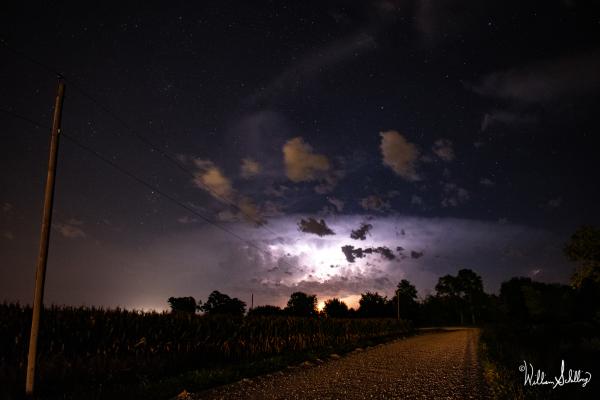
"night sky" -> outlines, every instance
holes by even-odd
[[[62,131],[87,149],[61,138],[45,303],[165,309],[168,296],[193,296],[200,300],[216,289],[251,303],[283,305],[293,290],[315,293],[321,301],[337,295],[354,307],[359,294],[368,290],[390,295],[401,278],[415,283],[422,297],[432,292],[439,276],[470,267],[482,276],[486,290],[497,293],[501,282],[517,275],[548,282],[568,282],[573,267],[562,254],[563,245],[577,226],[600,223],[598,171],[600,76],[600,6],[581,1],[403,1],[353,2],[82,2],[69,4],[45,2],[3,6],[0,18],[0,133],[0,300],[32,302],[52,110],[57,84],[56,71],[67,77]],[[152,190],[122,172],[126,171],[159,191]]]

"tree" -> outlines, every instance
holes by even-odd
[[[448,275],[439,278],[438,283],[435,288],[438,296],[446,301],[452,308],[456,310],[459,316],[461,325],[464,324],[464,314],[467,308],[470,312],[472,324],[476,324],[476,314],[480,304],[484,299],[485,295],[483,291],[483,286],[481,277],[470,269],[461,269],[456,276]]]
[[[364,317],[373,318],[379,318],[389,316],[389,312],[387,306],[388,302],[386,297],[380,295],[376,292],[368,292],[361,294],[361,298],[359,301],[359,308],[358,312],[360,316]]]
[[[203,305],[199,307],[200,310],[210,315],[223,314],[235,316],[243,316],[245,312],[246,303],[236,298],[232,298],[229,296],[218,291],[213,291],[209,296],[207,301]]]
[[[575,290],[569,286],[555,283],[551,284],[533,281],[529,278],[519,277],[521,278],[512,278],[508,281],[502,283],[500,293],[500,299],[502,310],[509,321],[514,322],[516,321],[528,323],[535,322],[549,322],[566,321],[570,319],[581,309],[581,305],[574,306],[575,295]]]
[[[435,288],[438,298],[447,305],[459,315],[461,326],[464,322],[464,316],[461,302],[459,283],[456,277],[450,275],[446,275],[439,278]]]
[[[483,285],[481,277],[473,271],[469,269],[462,269],[458,272],[457,277],[461,298],[465,301],[466,305],[469,309],[471,316],[471,323],[476,324],[476,314],[479,307],[483,302],[485,295],[483,289]]]
[[[390,301],[390,306],[393,310],[392,315],[397,315],[398,309],[399,308],[401,318],[413,320],[416,319],[417,309],[418,309],[417,296],[417,288],[407,280],[403,279],[398,284],[394,295]]]
[[[197,309],[197,305],[196,300],[192,297],[169,297],[168,300],[172,312],[180,312],[195,313]]]
[[[294,316],[307,317],[317,316],[317,299],[316,295],[309,295],[305,293],[301,292],[293,292],[288,301],[287,306],[284,310],[286,314]]]
[[[248,313],[249,316],[273,316],[282,315],[283,311],[280,307],[271,305],[264,305],[262,306],[258,306],[251,309]]]
[[[342,301],[337,298],[333,298],[326,301],[325,302],[323,310],[328,317],[335,318],[343,318],[348,317],[349,313],[348,306]]]
[[[587,283],[595,286],[600,284],[600,229],[590,226],[582,226],[574,233],[564,247],[564,253],[570,260],[579,263],[570,281],[574,287],[579,288]]]

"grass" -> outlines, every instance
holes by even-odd
[[[600,385],[593,380],[598,371],[600,355],[600,328],[593,323],[543,324],[490,324],[483,328],[480,344],[480,351],[484,371],[484,375],[494,399],[541,399],[600,399]],[[552,386],[536,386],[524,385],[524,373],[519,370],[519,366],[525,361],[532,364],[536,370],[541,369],[552,379],[560,374],[560,366],[563,359],[567,368],[580,369],[592,373],[592,380],[585,388],[578,384],[570,384],[552,389]]]

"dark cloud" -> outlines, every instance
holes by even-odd
[[[363,209],[367,211],[376,211],[381,212],[386,211],[390,209],[390,204],[386,201],[380,197],[376,195],[370,195],[360,200],[360,204]]]
[[[311,217],[306,219],[301,219],[298,223],[298,227],[301,232],[315,234],[319,236],[331,235],[335,235],[335,232],[327,226],[326,222],[322,218],[318,221]]]
[[[482,178],[479,183],[484,186],[491,187],[495,185],[495,182],[488,178]]]
[[[346,245],[341,247],[341,249],[345,256],[347,261],[351,263],[355,262],[356,258],[362,258],[366,256],[374,253],[379,254],[384,258],[388,260],[394,260],[396,257],[392,251],[387,247],[384,246],[363,248],[356,248],[351,245]]]
[[[326,69],[350,59],[354,58],[359,53],[365,53],[375,47],[374,37],[364,31],[359,33],[336,40],[316,48],[311,52],[307,54],[298,61],[295,61],[291,64],[281,73],[268,83],[249,99],[249,104],[257,104],[270,101],[277,97],[287,94],[291,94],[296,88],[303,84],[310,82],[313,77]]]
[[[355,240],[365,240],[367,235],[373,227],[373,225],[365,223],[361,223],[361,226],[357,229],[352,231],[350,235],[351,238]]]
[[[433,143],[432,150],[437,157],[444,161],[449,162],[454,160],[455,156],[453,145],[452,141],[445,139],[438,139]]]
[[[548,102],[560,99],[564,96],[578,96],[592,92],[600,87],[600,51],[596,51],[553,59],[507,70],[493,73],[486,76],[477,84],[472,87],[475,92],[484,96],[504,99],[527,104]]]
[[[424,252],[411,251],[411,258],[416,259],[417,259],[423,256],[424,254]]]
[[[470,198],[469,192],[465,189],[453,183],[443,183],[443,194],[441,203],[442,207],[457,207],[467,202]]]
[[[519,125],[533,123],[537,121],[536,117],[532,115],[521,112],[515,112],[500,110],[493,110],[483,115],[481,126],[481,131],[484,132],[494,125]]]
[[[389,248],[382,246],[378,247],[374,250],[377,254],[378,253],[388,260],[393,260],[396,258],[392,251]]]
[[[70,239],[86,238],[87,236],[86,232],[83,229],[83,221],[75,219],[70,219],[65,222],[58,222],[53,224],[53,228],[57,230],[63,237]]]
[[[332,204],[335,208],[337,212],[342,212],[344,208],[344,202],[341,200],[334,197],[327,197],[327,201]]]

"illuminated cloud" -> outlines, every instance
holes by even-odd
[[[296,137],[287,141],[283,147],[284,161],[287,176],[292,182],[312,181],[321,178],[330,168],[330,163],[327,157],[323,155],[314,153],[312,147],[308,144],[300,137]]]
[[[241,175],[242,177],[247,179],[255,176],[259,174],[262,170],[261,166],[258,162],[253,160],[249,158],[245,158],[242,160],[241,169]]]
[[[419,156],[419,151],[415,145],[407,141],[405,137],[396,131],[380,132],[381,139],[381,143],[380,147],[383,159],[383,164],[391,168],[397,174],[403,178],[410,181],[415,181],[420,179],[415,170],[415,164]]]
[[[454,160],[455,154],[453,149],[453,145],[451,141],[447,139],[440,139],[435,141],[432,150],[437,157],[444,161],[449,162]]]
[[[239,219],[245,219],[260,226],[265,223],[259,209],[252,200],[245,196],[238,195],[232,186],[231,182],[213,162],[209,160],[196,159],[194,162],[198,170],[195,174],[194,183],[197,187],[201,188],[209,192],[212,196],[225,203],[234,206],[235,211],[227,210],[218,213],[218,219],[222,221],[226,221],[230,222]]]
[[[194,182],[196,186],[205,190],[215,197],[220,198],[220,200],[231,200],[234,193],[231,182],[213,162],[208,160],[196,159],[194,162],[198,170],[195,174]]]

